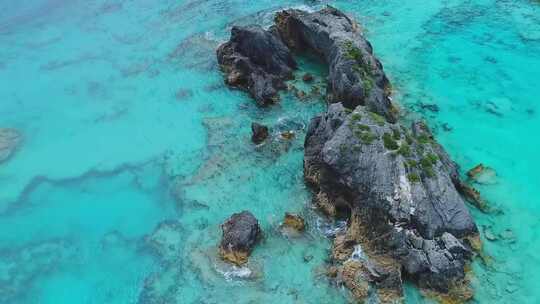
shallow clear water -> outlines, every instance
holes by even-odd
[[[306,122],[325,107],[319,98],[300,101],[286,94],[279,106],[260,110],[245,94],[225,88],[215,62],[215,47],[227,38],[231,24],[271,24],[273,12],[283,7],[318,7],[314,1],[99,1],[27,0],[0,4],[0,126],[21,130],[25,140],[15,156],[0,166],[0,303],[154,303],[150,300],[183,303],[346,303],[347,293],[328,284],[322,269],[331,243],[325,236],[337,223],[327,223],[310,207],[310,195],[302,181],[302,145]],[[464,170],[480,162],[497,170],[495,183],[477,186],[501,215],[486,215],[473,211],[481,231],[498,238],[495,242],[484,239],[486,254],[492,257],[489,264],[474,263],[475,303],[537,303],[540,299],[540,259],[540,164],[535,160],[540,147],[540,109],[536,85],[540,76],[540,3],[524,0],[436,1],[329,1],[359,19],[396,89],[395,98],[410,116],[427,118],[438,138]],[[266,240],[254,251],[250,265],[256,279],[237,278],[244,272],[223,266],[215,257],[221,222],[233,212],[249,209],[261,220]],[[162,222],[178,221],[177,242],[179,254],[163,258],[150,248],[147,238]],[[292,142],[281,141],[276,132],[273,143],[259,148],[250,145],[250,122],[255,120],[297,131]],[[278,228],[285,211],[300,212],[308,219],[309,233],[301,239],[282,235]],[[426,302],[414,288],[407,288],[408,303]],[[320,75],[324,68],[305,58],[302,67]],[[439,112],[429,111],[427,104],[437,104]],[[154,297],[146,296],[153,286]]]

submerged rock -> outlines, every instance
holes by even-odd
[[[295,135],[294,131],[285,131],[280,134],[282,138],[286,140],[290,140],[294,139]]]
[[[314,80],[314,76],[310,73],[305,73],[302,78],[304,82],[309,83],[313,81]]]
[[[496,182],[496,178],[497,174],[496,173],[493,169],[482,164],[478,164],[467,172],[467,174],[468,178],[479,184],[495,184]]]
[[[5,161],[12,156],[15,151],[20,144],[22,140],[22,136],[17,130],[8,128],[0,128],[0,163]]]
[[[289,50],[283,43],[277,35],[260,27],[255,25],[246,27],[234,26],[231,31],[231,37],[229,41],[221,45],[217,51],[217,56],[218,62],[226,75],[226,83],[231,86],[236,87],[249,92],[259,105],[266,105],[274,103],[279,100],[278,90],[282,90],[287,89],[284,81],[293,77],[292,71],[297,65]]]
[[[18,302],[28,294],[30,286],[37,286],[42,275],[53,270],[58,269],[67,263],[72,263],[80,256],[79,247],[74,244],[72,240],[64,239],[52,239],[47,241],[37,242],[32,242],[24,246],[12,248],[4,247],[1,250],[0,267],[1,271],[0,280],[0,302],[5,303],[14,303]]]
[[[251,252],[261,236],[261,231],[257,220],[249,211],[242,211],[242,212],[234,214],[221,226],[223,234],[219,248],[219,252],[222,259],[236,265],[242,265],[246,263]]]
[[[183,234],[183,228],[180,223],[180,222],[171,220],[161,222],[150,235],[146,236],[145,239],[146,244],[164,260],[167,261],[173,261],[179,257],[181,253],[184,244],[182,236]]]
[[[390,84],[383,70],[382,64],[373,55],[372,46],[363,36],[359,29],[357,24],[343,13],[333,7],[328,7],[319,11],[311,13],[295,9],[290,9],[277,13],[275,20],[276,27],[284,42],[292,49],[300,52],[305,51],[314,52],[322,57],[329,66],[328,100],[332,102],[342,102],[345,107],[352,109],[359,105],[366,105],[368,109],[382,115],[392,122],[397,119],[397,109],[393,106],[389,97],[391,89]]]
[[[458,191],[462,194],[465,199],[478,209],[483,212],[487,213],[491,211],[489,205],[482,197],[479,191],[472,186],[464,182],[459,181],[456,185]]]
[[[363,244],[368,260],[389,259],[400,265],[392,270],[417,282],[420,286],[445,293],[455,286],[463,283],[465,278],[465,267],[472,254],[465,239],[479,235],[477,228],[456,188],[459,178],[456,166],[441,147],[434,140],[424,123],[414,123],[410,129],[400,125],[389,123],[376,114],[359,105],[353,112],[348,111],[340,104],[332,104],[326,114],[313,119],[306,136],[304,169],[306,181],[318,191],[317,199],[324,198],[323,204],[331,206],[336,211],[350,216],[346,240],[341,245],[351,251],[355,244]],[[401,279],[389,288],[396,294],[401,295]]]
[[[267,126],[254,122],[251,124],[252,136],[251,138],[253,143],[257,144],[261,144],[269,135],[269,129]]]
[[[283,226],[287,228],[291,229],[297,232],[301,232],[305,230],[305,223],[304,219],[300,216],[295,214],[292,214],[287,212],[284,217]]]

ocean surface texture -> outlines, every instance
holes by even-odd
[[[480,162],[492,169],[476,186],[497,212],[485,215],[471,207],[482,236],[486,258],[473,263],[474,303],[540,303],[540,65],[540,2],[531,0],[358,0],[354,1],[198,0],[0,0],[0,128],[13,128],[20,133],[18,148],[0,164],[0,303],[236,303],[347,303],[349,296],[344,289],[331,285],[324,274],[332,237],[345,223],[328,221],[311,206],[311,194],[302,181],[303,141],[310,118],[326,109],[322,98],[315,93],[302,100],[284,92],[281,103],[265,109],[257,107],[247,94],[227,88],[215,61],[215,47],[228,39],[232,24],[271,24],[274,12],[289,7],[316,9],[330,3],[357,18],[395,88],[394,98],[401,106],[405,118],[425,118],[440,141],[465,172]],[[259,219],[266,238],[254,251],[247,268],[224,265],[216,255],[221,223],[234,212],[249,210]],[[283,235],[278,228],[285,212],[296,212],[307,218],[308,232],[301,238]],[[271,142],[258,148],[250,142],[252,120],[274,126]],[[324,89],[325,68],[313,58],[300,58],[302,70],[315,74],[315,85]],[[406,303],[431,303],[415,287],[407,286]],[[296,136],[291,142],[280,138],[279,132],[294,129]]]

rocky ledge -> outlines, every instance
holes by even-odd
[[[261,237],[261,230],[257,220],[249,211],[243,211],[242,212],[233,214],[226,222],[222,224],[222,230],[223,234],[219,249],[219,253],[223,260],[238,265],[242,265],[247,263],[250,254],[254,247]]]
[[[21,134],[17,130],[8,128],[0,128],[0,163],[4,162],[10,157],[11,157],[19,145],[21,141]]]
[[[311,13],[295,9],[290,9],[277,13],[275,19],[276,28],[284,42],[293,50],[300,52],[313,52],[321,57],[329,66],[327,98],[331,102],[340,102],[346,107],[352,109],[359,105],[366,105],[368,109],[385,117],[389,120],[395,122],[398,114],[390,99],[391,86],[383,70],[382,64],[374,57],[371,44],[364,38],[357,24],[345,14],[334,8],[328,7],[319,11]]]
[[[360,277],[375,286],[383,295],[397,297],[402,295],[402,280],[411,279],[424,288],[465,298],[471,296],[465,280],[465,268],[473,253],[473,249],[477,244],[478,230],[456,186],[460,184],[457,168],[423,123],[417,122],[412,124],[411,128],[387,122],[383,117],[360,106],[353,111],[348,110],[340,104],[332,104],[325,114],[313,119],[308,131],[305,143],[305,180],[317,190],[316,203],[330,215],[347,217],[349,221],[347,231],[335,239],[333,257],[337,267],[350,272],[351,266],[359,272],[354,278]],[[354,252],[362,251],[362,258],[355,257]],[[355,284],[344,282],[349,288]]]
[[[238,26],[232,27],[230,40],[219,47],[217,51],[217,58],[221,68],[225,72],[226,76],[225,82],[229,85],[243,90],[249,92],[259,105],[266,105],[274,103],[279,100],[278,90],[286,89],[284,81],[293,77],[292,71],[296,68],[296,63],[290,51],[283,43],[277,34],[265,30],[256,25],[244,27]]]

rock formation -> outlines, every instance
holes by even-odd
[[[251,124],[252,136],[251,138],[253,143],[257,144],[261,144],[269,135],[269,130],[267,126],[262,125],[254,122]]]
[[[222,225],[222,239],[219,248],[219,253],[223,260],[238,265],[242,265],[246,263],[251,252],[261,236],[261,231],[257,220],[249,211],[242,211],[242,212],[234,214]]]
[[[10,157],[11,157],[19,145],[21,141],[21,134],[14,129],[4,128],[0,128],[0,163],[4,162]]]
[[[392,104],[389,97],[391,89],[390,84],[383,71],[382,65],[373,55],[372,46],[363,36],[356,23],[340,11],[330,6],[320,11],[311,13],[295,9],[291,9],[277,13],[275,19],[276,27],[283,41],[292,49],[298,52],[310,51],[320,56],[329,65],[329,77],[327,93],[327,99],[331,102],[341,102],[346,108],[353,109],[359,105],[366,105],[370,111],[376,112],[393,122],[397,119],[397,110]]]
[[[258,26],[254,26],[244,27],[236,26],[232,28],[230,41],[223,44],[218,48],[217,53],[218,62],[226,75],[226,84],[249,92],[259,105],[266,105],[274,103],[279,100],[278,90],[282,90],[286,89],[284,81],[293,77],[292,72],[296,67],[296,63],[289,50],[283,43],[277,35]]]
[[[313,119],[308,131],[305,144],[305,179],[317,190],[316,202],[332,215],[340,215],[349,217],[348,230],[345,235],[337,237],[334,246],[334,259],[344,267],[355,250],[355,246],[361,246],[366,256],[364,264],[381,269],[376,272],[385,278],[394,278],[389,282],[384,278],[381,290],[392,291],[386,294],[401,295],[401,280],[408,277],[423,287],[445,293],[458,286],[464,286],[465,268],[472,254],[468,239],[478,237],[477,228],[456,188],[459,178],[456,166],[449,158],[440,145],[435,142],[427,127],[421,123],[414,123],[410,129],[398,124],[387,123],[383,118],[361,106],[351,112],[338,103],[330,106],[327,113]],[[364,275],[371,283],[376,276]],[[382,266],[380,260],[386,261]]]
[[[473,194],[460,179],[457,166],[435,140],[428,127],[423,122],[415,122],[410,127],[397,123],[398,112],[390,99],[391,87],[380,62],[374,57],[371,45],[362,35],[356,23],[335,8],[329,7],[313,13],[292,9],[277,13],[274,26],[268,31],[250,28],[233,28],[231,40],[218,49],[218,59],[228,76],[228,83],[234,86],[258,79],[265,79],[259,87],[245,86],[259,102],[275,98],[277,90],[294,65],[280,39],[292,50],[299,52],[315,52],[329,67],[327,98],[331,103],[326,113],[312,119],[305,140],[304,176],[306,181],[316,192],[315,201],[327,214],[348,219],[347,230],[335,237],[332,255],[331,274],[360,300],[365,300],[373,287],[381,302],[388,303],[402,297],[402,281],[409,280],[428,290],[451,296],[452,300],[463,301],[472,296],[467,280],[465,270],[473,254],[480,246],[477,228],[459,192]],[[234,229],[243,232],[242,242],[229,243],[239,237],[226,237],[226,228],[221,248],[239,248],[222,255],[236,263],[245,261],[254,243],[256,220],[252,219],[248,228]],[[261,49],[252,53],[250,46],[261,40]],[[233,227],[233,218],[224,226]],[[271,85],[277,78],[279,86]]]

